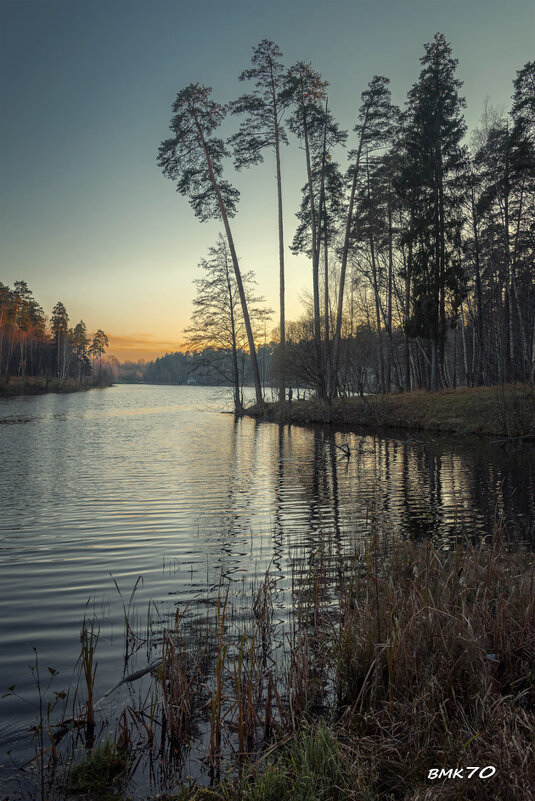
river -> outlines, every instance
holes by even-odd
[[[0,399],[0,603],[1,633],[0,694],[14,683],[18,694],[35,701],[33,666],[36,654],[44,671],[51,666],[69,681],[80,649],[80,627],[85,614],[99,620],[100,634],[97,686],[103,692],[121,676],[123,647],[123,605],[138,580],[132,612],[142,620],[150,600],[163,617],[177,604],[183,607],[227,579],[240,591],[271,566],[284,584],[293,565],[319,549],[347,550],[370,535],[370,520],[381,520],[389,538],[432,538],[449,549],[461,537],[477,542],[489,537],[497,516],[504,521],[506,537],[514,544],[533,544],[535,511],[535,453],[533,447],[509,448],[481,440],[365,434],[280,426],[222,413],[230,407],[227,393],[219,388],[189,386],[121,385],[77,394]],[[35,717],[34,707],[12,695],[0,701],[0,763],[4,765],[7,748],[20,756],[28,748],[25,730]],[[339,446],[349,446],[349,459]]]

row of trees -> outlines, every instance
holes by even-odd
[[[63,303],[59,302],[54,306],[49,323],[42,308],[35,299],[26,282],[17,280],[12,288],[0,282],[0,380],[7,382],[15,376],[22,381],[28,377],[42,377],[47,383],[54,378],[60,388],[67,378],[74,378],[80,383],[86,383],[91,375],[100,383],[103,375],[102,358],[109,344],[107,335],[100,328],[91,338],[83,321],[69,328],[69,316]],[[98,372],[92,368],[98,363]]]
[[[246,351],[238,348],[235,359],[231,350],[217,347],[208,347],[194,351],[168,353],[149,362],[124,364],[118,365],[118,380],[128,383],[144,382],[158,384],[194,384],[212,386],[236,386],[235,368],[238,372],[237,379],[239,389],[238,408],[242,408],[243,402],[242,391],[244,386],[253,384],[250,360]],[[269,344],[257,346],[257,356],[261,380],[263,387],[271,386],[273,377],[272,366],[273,347]]]
[[[262,389],[255,344],[265,316],[242,275],[230,224],[240,193],[224,178],[223,161],[232,156],[236,170],[260,163],[268,152],[275,164],[280,301],[277,356],[279,396],[285,400],[288,375],[300,366],[322,399],[358,388],[355,359],[370,351],[376,389],[385,391],[425,386],[432,390],[447,386],[533,379],[535,310],[534,269],[535,227],[535,62],[527,63],[514,80],[513,104],[509,115],[488,111],[468,147],[455,59],[442,33],[425,46],[420,76],[410,90],[404,111],[392,104],[388,77],[374,76],[362,95],[344,170],[334,158],[349,139],[335,121],[328,105],[327,83],[309,64],[301,62],[286,69],[278,45],[265,39],[253,49],[252,65],[238,77],[253,84],[253,89],[225,107],[215,102],[209,88],[193,83],[178,93],[172,108],[171,137],[160,144],[157,164],[187,198],[199,220],[221,219],[225,234],[209,257],[225,264],[218,283],[247,342],[257,402],[262,403]],[[283,180],[280,153],[292,133],[303,152],[304,185],[297,230],[290,247],[294,253],[304,253],[312,260],[310,307],[300,323],[288,326],[285,317],[285,244],[283,224]],[[194,315],[191,344],[207,342],[213,335],[198,303]],[[228,111],[241,117],[238,131],[226,140],[215,134]],[[206,284],[200,297],[215,289]]]

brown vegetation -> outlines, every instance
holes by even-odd
[[[445,550],[432,543],[400,542],[393,546],[380,538],[378,521],[371,521],[370,541],[354,552],[336,556],[318,553],[293,569],[286,621],[274,622],[274,579],[268,573],[251,597],[251,609],[245,619],[232,606],[232,598],[220,588],[216,602],[191,616],[177,611],[171,627],[153,634],[153,647],[160,643],[161,661],[150,666],[153,676],[150,687],[132,694],[115,722],[104,717],[100,701],[80,698],[80,717],[61,728],[63,745],[77,742],[87,727],[86,745],[98,755],[98,777],[92,777],[95,760],[90,755],[83,768],[57,769],[61,762],[56,727],[45,724],[53,743],[52,780],[47,798],[63,798],[65,787],[84,793],[83,776],[91,787],[107,770],[102,756],[132,765],[131,775],[150,766],[153,787],[157,787],[156,763],[168,792],[155,797],[169,801],[247,799],[251,801],[369,800],[535,799],[535,762],[533,755],[535,724],[535,564],[531,553],[509,551],[498,527],[491,545]],[[188,783],[184,760],[194,745],[211,788]],[[433,770],[464,769],[464,779],[428,778]],[[493,776],[466,778],[467,767],[495,767]],[[149,667],[122,680],[132,683],[148,673]],[[43,767],[51,752],[38,753]],[[92,746],[93,728],[101,734]],[[90,657],[93,662],[96,640],[92,640]],[[86,684],[92,690],[93,672]]]
[[[278,404],[268,404],[262,408],[254,406],[245,411],[248,415],[269,420],[297,424],[327,423],[339,426],[364,426],[369,429],[381,429],[396,428],[460,434],[470,434],[500,437],[535,437],[535,392],[532,385],[509,385],[505,386],[447,389],[435,393],[419,390],[408,393],[397,393],[338,399],[329,404],[317,400],[295,401],[282,407]]]
[[[73,378],[68,378],[61,383],[55,379],[47,380],[42,377],[26,377],[23,379],[17,377],[10,378],[9,382],[0,379],[0,397],[24,395],[40,395],[52,392],[63,393],[69,393],[92,389],[99,387],[112,385],[107,377],[100,385],[83,383]]]

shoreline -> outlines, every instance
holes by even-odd
[[[56,378],[47,382],[41,378],[30,377],[23,380],[11,378],[9,382],[0,379],[0,399],[5,398],[36,396],[52,394],[67,394],[86,391],[93,389],[103,388],[111,386],[111,384],[84,384],[74,379],[67,379],[60,385]]]
[[[392,429],[447,434],[535,441],[535,388],[528,385],[510,385],[505,386],[447,389],[432,394],[424,390],[417,390],[410,392],[337,399],[329,403],[316,399],[287,402],[282,408],[278,402],[251,406],[244,410],[245,415],[256,419],[287,424],[304,425],[322,424],[344,427],[363,427],[372,432]]]

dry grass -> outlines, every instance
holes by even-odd
[[[61,382],[56,378],[51,378],[47,381],[44,377],[34,377],[30,376],[23,379],[16,377],[10,377],[9,382],[4,379],[0,380],[0,397],[24,395],[39,395],[49,393],[70,393],[92,389],[98,386],[109,386],[109,383],[102,383],[98,385],[92,383],[90,379],[83,384],[74,378],[68,378]]]
[[[216,604],[210,606],[213,621],[188,622],[177,613],[173,625],[160,634],[162,662],[153,677],[150,693],[136,710],[129,706],[116,722],[114,741],[128,748],[141,765],[165,765],[166,788],[184,781],[182,757],[195,741],[212,787],[187,784],[157,798],[232,801],[342,801],[489,799],[533,801],[535,794],[535,559],[529,552],[509,552],[498,529],[490,547],[460,547],[445,552],[431,543],[402,542],[387,549],[373,533],[367,545],[350,556],[324,559],[318,553],[293,575],[288,622],[279,629],[273,622],[273,581],[269,574],[251,595],[250,618],[233,617],[230,595],[219,588]],[[470,766],[495,766],[496,774],[489,779],[428,779],[430,769],[458,769]],[[89,697],[84,709],[99,708]],[[89,670],[88,694],[93,673]]]
[[[431,393],[422,390],[363,398],[337,399],[331,405],[314,400],[294,402],[281,410],[278,404],[268,404],[261,409],[253,407],[245,411],[252,416],[298,424],[327,423],[339,425],[365,426],[369,428],[396,428],[506,437],[535,436],[535,391],[533,385],[511,385],[495,387],[462,388]]]
[[[322,798],[387,799],[535,799],[534,727],[535,723],[535,609],[533,561],[525,555],[507,553],[498,539],[489,551],[464,548],[445,553],[428,544],[402,544],[377,560],[373,549],[338,567],[338,585],[333,592],[329,571],[321,562],[299,583],[296,616],[299,620],[290,634],[288,670],[276,679],[284,708],[278,718],[279,738],[288,743],[249,774],[244,785],[229,785],[219,791],[226,797],[260,799]],[[317,738],[324,743],[318,750],[329,754],[330,770],[345,781],[333,781],[329,793],[321,782],[326,767],[301,769],[295,755],[304,749],[318,751]],[[496,766],[496,775],[489,779],[428,781],[430,769]],[[337,746],[326,749],[325,721],[329,721],[328,736]],[[258,709],[260,725],[266,704]],[[259,759],[252,748],[248,757]]]
[[[395,550],[375,576],[366,575],[346,591],[342,625],[333,645],[339,661],[340,690],[346,707],[343,722],[354,757],[355,769],[381,798],[425,798],[429,787],[428,771],[433,768],[494,765],[498,773],[486,785],[484,780],[450,781],[434,782],[432,798],[472,798],[529,799],[535,797],[534,727],[535,721],[535,609],[533,564],[529,568],[522,557],[513,557],[497,545],[488,552],[465,548],[444,554],[429,545],[409,546]],[[378,587],[378,602],[369,579]]]

